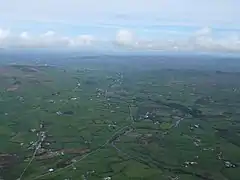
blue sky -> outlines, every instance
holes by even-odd
[[[43,47],[64,46],[78,48],[83,46],[96,47],[107,43],[106,47],[113,46],[117,48],[165,50],[186,50],[209,51],[240,51],[240,42],[239,38],[240,28],[240,1],[238,0],[134,0],[50,0],[40,0],[36,1],[30,0],[0,0],[0,46],[5,47],[18,47],[39,46]]]

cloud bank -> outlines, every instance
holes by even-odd
[[[74,37],[62,36],[53,31],[48,31],[42,34],[37,35],[33,36],[28,32],[23,32],[19,34],[13,34],[8,30],[0,29],[0,47],[3,48],[64,48],[62,47],[69,48],[85,46],[91,46],[95,42],[95,38],[93,36],[89,35],[81,35]]]
[[[221,37],[214,37],[214,35],[211,28],[205,27],[195,32],[184,38],[168,39],[157,39],[159,40],[151,39],[142,39],[141,37],[137,37],[132,31],[126,30],[122,30],[118,31],[115,40],[115,44],[119,46],[124,47],[135,49],[151,50],[168,51],[188,51],[211,52],[240,52],[240,39],[239,35],[234,34],[236,35]]]
[[[211,52],[240,52],[240,40],[239,35],[235,34],[230,36],[217,36],[217,38],[210,27],[205,27],[182,38],[162,38],[154,39],[138,36],[133,31],[125,29],[119,29],[115,34],[115,39],[101,40],[101,37],[97,37],[89,34],[83,34],[76,36],[72,37],[66,36],[61,35],[56,32],[52,31],[48,31],[44,33],[37,35],[31,35],[31,33],[25,31],[18,34],[14,34],[9,30],[0,28],[0,48],[75,48],[92,47],[109,45],[113,48],[120,49],[149,50],[160,51],[188,51]]]
[[[119,1],[107,0],[99,0],[96,6],[96,0],[56,0],[43,0],[39,1],[27,0],[15,1],[17,0],[0,0],[0,48],[71,48],[98,47],[105,50],[113,48],[163,51],[205,51],[240,52],[239,42],[240,22],[239,0],[203,0],[199,1],[187,0],[123,0]],[[218,31],[225,31],[224,35],[218,32],[215,32]],[[15,32],[8,30],[9,28]],[[234,33],[229,31],[235,31]]]

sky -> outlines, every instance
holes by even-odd
[[[137,0],[57,0],[0,0],[0,48],[43,48],[102,49],[106,50],[115,49],[165,51],[192,51],[225,52],[240,52],[240,13],[239,9],[240,5],[240,0]]]

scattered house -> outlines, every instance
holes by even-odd
[[[199,124],[195,124],[194,126],[195,128],[199,128]]]
[[[172,180],[177,180],[181,179],[177,176],[175,177],[168,177]]]
[[[199,163],[193,161],[191,162],[187,161],[185,162],[184,163],[184,167],[188,167],[190,165],[195,165]]]
[[[49,100],[49,103],[55,103],[55,101],[53,100]]]
[[[214,148],[203,148],[203,151],[214,151]]]
[[[195,138],[196,142],[201,143],[201,139],[196,138],[196,140]]]
[[[178,127],[182,119],[180,119],[176,121],[175,126],[176,127]]]
[[[145,133],[145,137],[150,137],[154,136],[150,133],[146,134]]]
[[[36,129],[31,129],[30,131],[34,133],[35,131],[36,133]]]
[[[61,115],[64,114],[60,111],[57,111],[56,113],[57,115]]]
[[[217,155],[218,159],[221,160],[222,160],[223,156],[223,153],[221,152],[220,151]]]
[[[111,180],[113,178],[109,177],[104,177],[103,180]]]
[[[82,180],[87,180],[85,176],[86,175],[82,175]]]
[[[45,132],[40,132],[41,140],[43,142],[45,140],[46,136]]]
[[[190,162],[191,165],[199,164],[197,162]]]
[[[73,165],[72,164],[73,170],[74,170],[78,169]]]
[[[24,100],[25,99],[21,96],[19,96],[17,97],[19,101],[23,102]]]
[[[45,145],[50,146],[50,143],[48,142],[46,142]]]
[[[53,96],[57,96],[60,95],[60,92],[55,92],[57,93],[52,93]]]
[[[77,100],[79,98],[73,97],[72,96],[71,100]]]
[[[198,124],[194,124],[196,125],[190,126],[190,130],[193,131],[195,127],[196,129],[200,127],[200,125]]]
[[[95,170],[91,170],[93,171],[87,171],[87,175],[91,175],[91,174],[95,173]]]
[[[235,168],[237,166],[233,164],[229,161],[225,161],[224,164],[225,162],[225,167],[228,168]]]
[[[76,159],[72,159],[71,161],[72,163],[76,163],[78,161]]]
[[[201,140],[202,139],[195,138],[194,145],[198,147],[199,145],[200,147]]]
[[[144,117],[146,119],[150,118],[149,117],[149,114],[151,113],[147,112]]]
[[[51,168],[47,171],[52,172],[55,170],[52,168]]]
[[[113,127],[111,128],[116,128],[116,125],[114,124],[109,124],[108,127],[110,128]]]
[[[196,142],[194,142],[194,145],[198,147],[200,145]]]

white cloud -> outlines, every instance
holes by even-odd
[[[119,45],[127,46],[136,44],[136,41],[134,35],[131,31],[124,29],[119,30],[116,34],[116,43]]]
[[[238,34],[226,36],[216,36],[215,31],[209,27],[205,27],[183,38],[179,38],[168,36],[168,38],[158,38],[150,39],[152,38],[141,37],[137,36],[134,32],[126,29],[121,29],[116,32],[115,39],[101,40],[100,41],[101,37],[95,37],[89,34],[84,34],[73,37],[64,36],[57,33],[53,31],[48,31],[44,33],[37,35],[33,35],[30,33],[25,31],[18,34],[14,34],[8,30],[0,29],[0,47],[13,48],[13,47],[22,48],[69,48],[94,47],[110,47],[111,43],[115,48],[123,48],[143,50],[170,51],[188,51],[229,52],[240,52],[240,37]]]
[[[196,31],[195,35],[198,36],[208,36],[212,34],[212,29],[209,27],[205,27],[201,29],[197,31]]]
[[[99,43],[99,38],[105,38],[104,42],[101,39],[100,44],[106,43],[108,48],[114,40],[114,45],[130,48],[162,50],[187,50],[210,51],[240,51],[239,44],[239,37],[221,37],[216,38],[211,26],[220,29],[240,29],[240,13],[239,8],[240,4],[240,0],[202,0],[198,1],[188,0],[125,0],[118,1],[108,0],[98,0],[96,5],[96,0],[61,0],[43,0],[39,1],[27,0],[0,0],[0,27],[6,27],[12,30],[27,29],[32,29],[36,31],[50,27],[53,29],[39,35],[32,35],[31,31],[14,34],[8,30],[0,29],[0,47],[72,47],[91,46]],[[73,37],[65,36],[58,34],[58,30],[64,31],[70,33],[77,31],[75,30],[84,31],[88,29],[95,34],[99,34],[98,38],[87,34]],[[145,29],[146,36],[154,31],[162,31],[164,38],[160,39],[156,33],[155,38],[137,37],[133,31],[127,29],[129,28],[141,32]],[[206,27],[188,36],[187,31],[177,29],[172,31],[168,28],[162,29],[160,28],[169,26],[180,27]],[[116,32],[116,36],[112,39],[112,31],[111,30],[126,27]],[[180,35],[175,35],[179,33],[183,33]],[[81,29],[82,26],[87,28]]]
[[[47,31],[47,32],[41,35],[41,37],[46,37],[47,38],[55,36],[57,34],[53,31]]]
[[[214,34],[211,28],[207,27],[209,28],[204,28],[196,32],[194,36],[190,38],[189,42],[193,47],[195,49],[203,51],[210,51],[229,52],[240,52],[240,41],[239,36],[230,37],[232,36],[224,37],[214,37]]]
[[[0,28],[0,40],[2,40],[6,38],[10,35],[10,31],[9,30],[5,30]]]
[[[74,37],[72,37],[62,36],[53,31],[48,31],[39,35],[31,36],[30,36],[28,32],[22,32],[19,34],[10,34],[10,31],[2,29],[0,29],[0,47],[9,48],[57,48],[64,47],[68,48],[76,47],[89,46],[93,45],[96,41],[94,37],[91,35],[87,35],[87,34]]]
[[[88,46],[93,45],[93,44],[95,40],[95,38],[91,35],[79,35],[78,37],[74,38],[72,42],[73,44],[70,45],[74,46]]]
[[[25,39],[26,40],[30,38],[28,32],[23,32],[20,34],[20,38]]]
[[[186,39],[173,39],[163,40],[165,39],[159,40],[145,40],[135,36],[133,32],[125,30],[119,30],[116,34],[116,39],[114,43],[115,44],[123,46],[123,47],[136,49],[151,50],[174,51],[193,51],[224,52],[240,52],[240,40],[239,36],[228,37],[220,38],[213,37],[213,32],[211,28],[210,27],[206,27],[197,31],[190,36],[185,38]]]
[[[133,49],[152,50],[172,50],[176,49],[176,42],[173,40],[166,40],[168,41],[160,40],[154,40],[141,38],[136,36],[134,32],[124,29],[120,29],[116,34],[115,40],[113,44],[120,46],[129,48]]]

